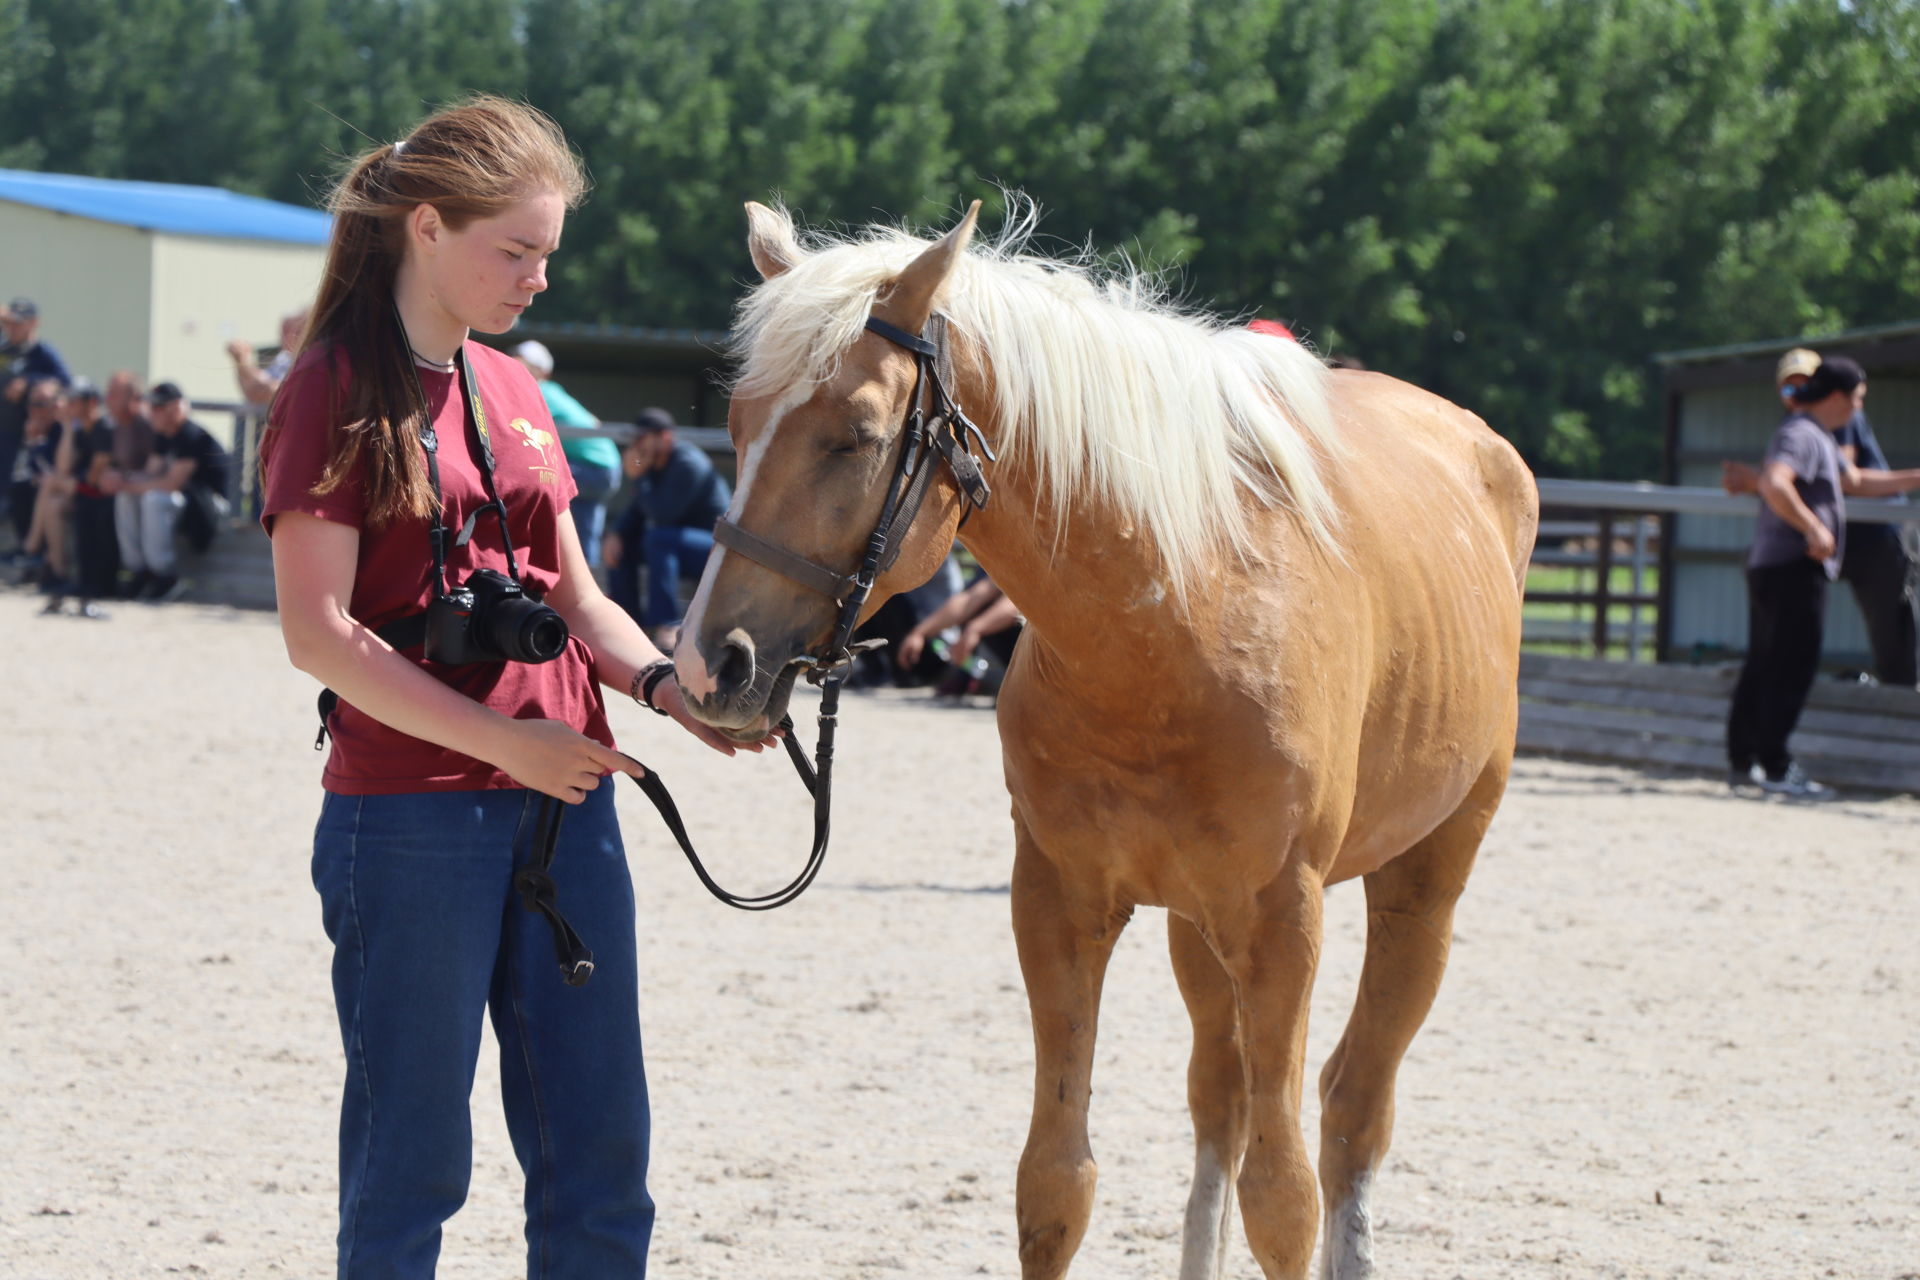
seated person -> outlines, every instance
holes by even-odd
[[[984,573],[979,573],[971,583],[930,614],[902,639],[896,659],[903,671],[916,667],[927,649],[945,647],[944,657],[954,668],[935,691],[942,694],[997,693],[1000,676],[1011,657],[1024,622],[1016,607]],[[987,652],[976,657],[984,644]],[[955,634],[949,642],[943,633]]]
[[[44,587],[55,587],[66,571],[62,544],[55,535],[63,527],[64,503],[58,467],[58,449],[66,431],[64,420],[67,409],[65,384],[49,378],[34,381],[21,397],[25,410],[21,445],[14,458],[9,481],[9,512],[22,550],[20,582],[38,581]]]
[[[113,427],[101,413],[102,393],[85,379],[76,379],[68,389],[71,417],[57,449],[55,470],[72,522],[72,542],[63,556],[72,571],[68,578],[49,587],[44,614],[61,614],[69,594],[78,596],[78,617],[99,620],[108,616],[95,602],[115,594],[118,562],[112,497],[102,488],[104,475],[112,469]]]
[[[697,579],[714,544],[711,530],[731,500],[731,489],[704,451],[675,437],[674,421],[663,409],[649,408],[637,415],[635,436],[623,451],[623,468],[631,481],[628,505],[615,528],[603,540],[602,557],[612,576],[609,594],[630,611],[662,650],[671,650],[680,622],[679,585],[682,578]],[[638,602],[634,574],[643,563],[647,577],[644,603]]]
[[[153,453],[144,472],[119,475],[110,485],[140,498],[131,509],[138,524],[133,537],[122,537],[122,546],[137,551],[133,596],[158,602],[175,598],[179,585],[175,565],[174,540],[176,529],[186,534],[195,551],[205,551],[230,509],[227,495],[229,460],[226,449],[203,428],[188,418],[192,407],[176,383],[156,383],[149,395],[151,425],[154,433]]]

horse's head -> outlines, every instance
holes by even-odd
[[[731,403],[728,428],[740,463],[734,497],[724,520],[759,546],[778,548],[752,557],[722,545],[710,556],[675,652],[678,678],[687,703],[697,716],[731,736],[755,740],[783,715],[793,680],[809,659],[826,652],[842,608],[828,591],[760,562],[784,554],[841,577],[859,569],[899,466],[916,382],[916,360],[908,350],[875,333],[858,329],[841,336],[830,360],[810,362],[826,376],[801,378],[783,387],[743,382]],[[974,231],[978,202],[956,227],[886,279],[854,280],[847,288],[871,294],[871,316],[911,335],[922,334]],[[948,551],[963,509],[952,477],[935,455],[919,465],[939,468],[891,566],[877,578],[864,612],[869,615],[892,593],[924,583]],[[751,257],[763,280],[754,300],[779,304],[778,291],[795,290],[798,299],[839,285],[829,253],[807,254],[784,213],[749,203]],[[819,343],[819,334],[779,333],[782,315],[803,316],[807,308],[762,308],[768,319],[750,332],[753,345],[790,341]]]

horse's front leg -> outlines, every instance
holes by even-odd
[[[1311,989],[1322,941],[1322,883],[1314,870],[1295,861],[1258,893],[1253,910],[1215,933],[1223,967],[1231,975],[1238,998],[1248,1073],[1248,1142],[1237,1186],[1248,1241],[1267,1280],[1307,1280],[1317,1230],[1318,1204],[1315,1175],[1300,1129],[1306,1032]]]
[[[1020,1162],[1016,1198],[1019,1252],[1024,1280],[1053,1280],[1064,1275],[1083,1237],[1091,1212],[1097,1175],[1087,1128],[1098,1009],[1104,974],[1127,913],[1111,902],[1082,894],[1042,850],[1016,814],[1017,849],[1012,882],[1013,921],[1018,952],[1028,994],[1036,1051],[1034,1102],[1029,1137]]]

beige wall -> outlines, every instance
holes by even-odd
[[[41,337],[60,353],[73,373],[101,383],[114,369],[129,368],[145,375],[149,359],[150,283],[148,264],[151,236],[136,229],[94,221],[0,200],[0,243],[9,246],[0,275],[0,302],[17,296],[33,299],[41,310]]]
[[[150,354],[150,378],[176,380],[195,402],[236,401],[239,397],[224,346],[236,338],[257,346],[278,346],[280,316],[310,302],[317,288],[324,260],[325,247],[160,234],[153,237],[152,344]],[[208,417],[204,424],[220,433],[214,417]]]

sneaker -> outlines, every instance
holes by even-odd
[[[1836,794],[1833,789],[1817,782],[1808,777],[1797,762],[1791,762],[1779,777],[1765,776],[1758,782],[1763,791],[1796,799],[1819,800],[1832,799]]]
[[[40,612],[40,616],[60,616],[64,611],[66,596],[57,594],[50,594]]]
[[[151,579],[142,597],[145,602],[156,604],[169,603],[179,599],[184,593],[185,587],[176,575],[166,574],[155,574]]]
[[[1761,789],[1765,773],[1756,765],[1751,764],[1743,768],[1730,768],[1727,778],[1729,788],[1737,792],[1754,791]]]
[[[80,618],[91,620],[108,620],[112,615],[91,600],[82,600],[79,605],[76,616]]]
[[[133,573],[122,588],[120,598],[127,600],[138,600],[143,598],[153,579],[152,573],[144,568]]]

